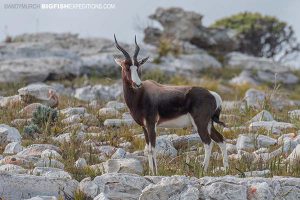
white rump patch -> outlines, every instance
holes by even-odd
[[[217,107],[215,108],[218,109],[221,105],[222,107],[222,100],[219,94],[213,91],[209,91],[214,97],[215,98]]]
[[[140,79],[138,75],[137,68],[137,66],[132,66],[130,67],[131,73],[131,78],[134,83],[139,86],[140,84],[141,86],[142,81]]]
[[[184,128],[190,126],[192,124],[191,120],[189,116],[189,114],[184,114],[186,115],[181,115],[181,116],[174,119],[173,119],[166,121],[161,122],[163,123],[158,124],[158,127],[167,128]]]

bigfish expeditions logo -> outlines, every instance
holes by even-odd
[[[33,9],[52,10],[109,10],[114,9],[116,8],[116,4],[112,3],[100,3],[96,4],[82,3],[45,3],[41,4],[23,3],[6,3],[8,4],[3,4],[3,8],[6,9]]]

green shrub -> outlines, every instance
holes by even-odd
[[[275,17],[271,16],[265,16],[260,14],[260,13],[242,12],[216,21],[212,26],[214,28],[227,28],[232,29],[236,31],[240,40],[239,51],[252,55],[260,57],[277,58],[279,61],[285,58],[289,55],[300,51],[300,45],[297,41],[293,28],[285,22],[281,21]]]
[[[35,124],[31,123],[30,125],[24,127],[24,137],[27,138],[32,138],[35,136],[33,135],[40,132],[39,127]]]
[[[32,122],[32,123],[38,126],[40,130],[44,132],[45,133],[49,133],[50,130],[50,126],[54,124],[54,122],[56,122],[58,118],[58,114],[57,110],[54,109],[49,107],[43,106],[39,106],[35,112],[33,113]]]

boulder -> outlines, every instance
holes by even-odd
[[[4,172],[0,172],[0,189],[2,192],[1,197],[5,199],[24,199],[29,198],[40,195],[43,196],[54,196],[58,198],[60,197],[65,198],[73,198],[76,188],[77,190],[78,183],[76,180],[59,178],[38,176],[13,174]]]
[[[79,169],[82,169],[88,166],[86,160],[83,158],[79,158],[75,163],[75,167]]]
[[[252,131],[257,131],[261,129],[267,130],[268,131],[274,134],[279,134],[283,131],[287,131],[295,129],[295,125],[290,123],[282,122],[278,122],[274,120],[272,121],[259,121],[250,123],[249,128]]]
[[[180,149],[189,147],[197,144],[202,143],[201,139],[198,133],[195,134],[185,135],[171,138],[171,141],[173,145],[176,149]]]
[[[132,119],[106,119],[103,124],[104,124],[104,126],[120,127],[123,125],[128,126],[134,125],[135,123],[136,122]]]
[[[257,72],[256,76],[258,81],[266,83],[281,83],[287,85],[297,84],[299,82],[299,78],[290,71],[282,72],[275,72],[268,70],[266,71],[257,71]]]
[[[104,115],[112,115],[116,116],[120,114],[119,111],[114,108],[108,108],[104,107],[104,108],[99,109],[99,115],[103,116]]]
[[[43,158],[41,159],[36,163],[35,164],[36,167],[51,167],[55,168],[64,169],[64,164],[57,160],[55,159]]]
[[[226,143],[226,149],[229,155],[232,154],[236,154],[237,153],[237,149],[236,145],[228,143]]]
[[[233,176],[211,177],[204,177],[199,179],[182,176],[163,177],[155,176],[148,176],[142,177],[134,174],[118,173],[108,173],[97,177],[93,180],[89,177],[82,180],[79,185],[79,189],[88,197],[94,198],[99,195],[101,198],[108,199],[180,199],[184,199],[188,200],[193,199],[214,199],[218,200],[231,199],[261,199],[265,199],[268,191],[273,191],[269,195],[268,199],[272,199],[276,198],[281,199],[298,199],[300,196],[300,190],[298,186],[300,183],[300,178],[282,177],[275,176],[271,178],[254,177],[248,178],[238,178]],[[263,171],[245,172],[248,177],[256,174],[260,176],[267,175],[269,172],[265,170]]]
[[[113,155],[116,150],[117,149],[113,146],[105,145],[101,146],[99,146],[93,147],[94,150],[102,155],[109,157]]]
[[[86,108],[82,107],[70,107],[60,110],[60,113],[64,114],[66,117],[70,117],[74,115],[84,115],[86,112]]]
[[[72,178],[70,174],[69,173],[64,171],[61,169],[50,167],[35,167],[32,172],[33,175],[37,176],[41,176],[57,178],[63,178],[70,179]]]
[[[169,199],[192,200],[196,200],[200,199],[200,193],[198,188],[200,187],[195,179],[186,177],[184,176],[173,176],[171,177],[166,177],[162,178],[159,182],[155,184],[151,184],[144,188],[141,195],[139,199],[142,200],[152,200]]]
[[[69,133],[65,133],[61,134],[57,136],[52,138],[53,140],[59,142],[59,143],[70,142],[71,140],[71,135],[73,134]]]
[[[16,155],[24,157],[28,156],[31,156],[40,157],[43,152],[43,151],[48,149],[50,150],[54,150],[58,152],[60,152],[60,149],[58,147],[51,144],[33,144],[27,147],[23,150]]]
[[[84,116],[83,115],[75,114],[77,115],[73,115],[64,119],[61,121],[62,123],[67,125],[79,123],[83,121]]]
[[[126,153],[127,153],[124,149],[120,148],[119,147],[111,157],[111,159],[116,159],[125,158],[126,157]]]
[[[30,104],[25,107],[21,110],[20,111],[19,113],[23,116],[27,118],[32,118],[33,116],[33,114],[36,110],[37,112],[38,107],[46,107],[43,104],[39,103],[33,103],[31,104]]]
[[[296,147],[291,153],[286,160],[288,162],[292,164],[293,165],[298,165],[300,160],[300,145],[299,143]]]
[[[93,181],[89,178],[84,179],[79,183],[79,188],[82,192],[88,196],[93,198],[102,193],[109,199],[124,199],[122,200],[138,199],[142,192],[145,187],[151,183],[144,177],[138,176],[140,175],[121,173],[107,173],[96,177]]]
[[[256,136],[256,142],[258,146],[258,148],[267,147],[269,147],[273,145],[277,144],[277,140],[273,138],[263,135],[260,135]]]
[[[54,196],[37,196],[33,197],[25,200],[59,200]]]
[[[155,44],[154,40],[159,41],[161,37],[172,38],[179,41],[188,41],[193,44],[201,48],[212,50],[218,49],[227,52],[232,51],[238,48],[239,44],[238,40],[234,31],[225,29],[221,29],[207,28],[202,25],[202,20],[203,16],[195,12],[191,11],[186,11],[181,8],[175,7],[170,8],[157,8],[155,13],[149,16],[150,19],[158,21],[162,25],[163,29],[161,32],[157,29],[149,29],[145,30],[150,37],[146,37],[143,41],[148,42]]]
[[[229,82],[230,83],[234,85],[253,85],[255,86],[259,84],[252,76],[252,72],[251,72],[247,70],[243,70],[239,75],[231,79]]]
[[[126,104],[116,101],[109,101],[108,103],[107,101],[106,107],[109,108],[113,108],[117,110],[122,110],[126,108],[127,107]]]
[[[5,148],[3,153],[6,154],[16,154],[21,151],[23,150],[23,148],[20,143],[21,142],[12,142],[8,144],[7,144]]]
[[[126,173],[137,174],[141,175],[143,172],[143,167],[140,161],[132,158],[123,158],[119,159],[112,159],[108,160],[104,163],[103,164],[103,172],[106,173]]]
[[[58,103],[58,99],[56,92],[54,91],[53,87],[50,86],[43,83],[34,83],[19,89],[18,92],[24,102],[29,103],[27,104],[34,103],[40,103],[44,105],[52,107],[56,107]],[[54,94],[50,94],[56,97],[55,99],[54,99],[49,96],[51,91]]]
[[[47,150],[42,151],[41,156],[41,158],[50,159],[54,159],[52,158],[57,159],[62,159],[62,157],[57,151],[49,149],[45,149]]]
[[[75,98],[85,101],[100,100],[112,100],[118,98],[122,93],[122,88],[120,84],[118,83],[108,86],[106,85],[100,85],[100,84],[92,86],[87,86],[75,89]]]
[[[21,105],[22,101],[21,97],[18,95],[13,95],[15,96],[1,97],[0,98],[0,107],[4,108],[6,107],[10,107],[18,105]]]
[[[21,58],[10,60],[0,61],[0,82],[10,83],[15,82],[27,82],[25,83],[42,82],[47,80],[60,79],[70,77],[78,76],[80,73],[79,69],[80,63],[73,60],[61,57],[45,57],[43,58]]]
[[[165,138],[161,137],[156,139],[156,144],[155,148],[156,154],[158,157],[176,157],[177,155],[177,151],[174,147],[171,141]],[[144,151],[144,155],[148,155],[148,147],[146,144]]]
[[[266,99],[266,94],[262,91],[251,88],[252,89],[250,89],[246,91],[244,99],[245,99],[246,103],[247,106],[251,107],[260,108],[263,103]]]
[[[257,182],[259,183],[255,183],[250,186],[250,192],[249,197],[252,199],[260,199],[271,200],[275,198],[275,196],[273,194],[273,188],[269,186],[270,185],[266,182]]]
[[[254,137],[249,135],[239,135],[237,141],[236,146],[237,150],[242,150],[249,151],[254,150]]]
[[[244,172],[245,177],[267,177],[271,175],[271,171],[267,169],[268,170],[256,171]]]
[[[231,177],[228,177],[224,176],[226,177],[214,178],[209,177],[200,179],[200,183],[202,186],[200,191],[204,198],[205,199],[210,199],[223,200],[228,199],[242,200],[247,199],[247,187],[245,184],[241,184],[239,180],[240,179],[235,179]]]
[[[249,70],[268,71],[268,70],[274,72],[283,72],[287,71],[287,67],[275,62],[270,59],[265,58],[261,57],[256,57],[248,55],[238,52],[231,52],[226,55],[226,66],[233,68],[237,68]]]
[[[19,132],[16,128],[8,126],[9,125],[4,124],[0,124],[0,146],[3,145],[3,146],[9,143],[14,142],[21,142],[21,136]]]
[[[5,165],[0,165],[0,171],[5,171],[10,172],[16,174],[23,174],[27,173],[27,170],[20,166],[12,164],[3,164]]]
[[[190,75],[196,72],[200,72],[202,70],[210,68],[214,68],[217,69],[222,67],[222,65],[213,57],[206,53],[200,53],[202,54],[197,54],[181,55],[177,57],[170,56],[162,58],[161,63],[160,65],[164,65],[168,67],[169,68],[173,68],[173,70],[177,73],[184,74],[188,74]]]
[[[299,119],[300,117],[300,110],[291,110],[293,111],[289,111],[288,114],[291,119]]]
[[[0,161],[0,165],[3,164],[12,164],[20,166],[23,166],[29,168],[27,167],[32,167],[38,160],[38,158],[36,157],[30,156],[26,156],[26,157],[15,155],[11,155],[13,156],[6,156],[1,160]]]
[[[263,91],[251,88],[247,90],[245,94],[244,101],[245,104],[242,104],[241,108],[244,109],[245,107],[246,106],[251,107],[257,109],[262,109],[266,103],[274,108],[278,110],[282,109],[286,106],[290,106],[295,105],[295,102],[289,100],[284,96],[277,93],[267,93]]]
[[[250,122],[265,121],[272,121],[274,120],[272,115],[269,111],[263,110],[262,111],[255,115],[250,121]]]
[[[71,117],[73,115],[84,115],[86,112],[86,108],[82,107],[71,107],[67,108],[60,110],[60,114],[61,113],[67,117]]]
[[[11,122],[12,125],[17,127],[20,126],[22,127],[23,126],[29,125],[31,122],[31,118],[27,119],[15,119],[12,121]]]

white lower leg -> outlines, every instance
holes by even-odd
[[[149,173],[151,172],[152,175],[154,172],[154,168],[153,163],[152,159],[153,161],[152,146],[150,145],[148,145],[148,160],[149,168],[150,172]]]
[[[155,147],[151,147],[153,146],[150,143],[148,150],[148,161],[150,170],[152,174],[152,175],[156,175],[157,173],[157,169],[156,156]]]
[[[213,144],[211,141],[210,144],[204,144],[205,155],[204,160],[203,167],[204,165],[204,171],[206,172],[208,168],[211,154],[212,149],[213,145]]]
[[[223,159],[223,164],[225,169],[227,169],[229,167],[228,162],[228,157],[226,147],[226,143],[224,142],[220,143],[218,143],[218,147],[219,146],[222,153]]]
[[[157,175],[157,164],[156,151],[155,147],[152,147],[153,155],[153,161],[154,165],[155,175]]]

